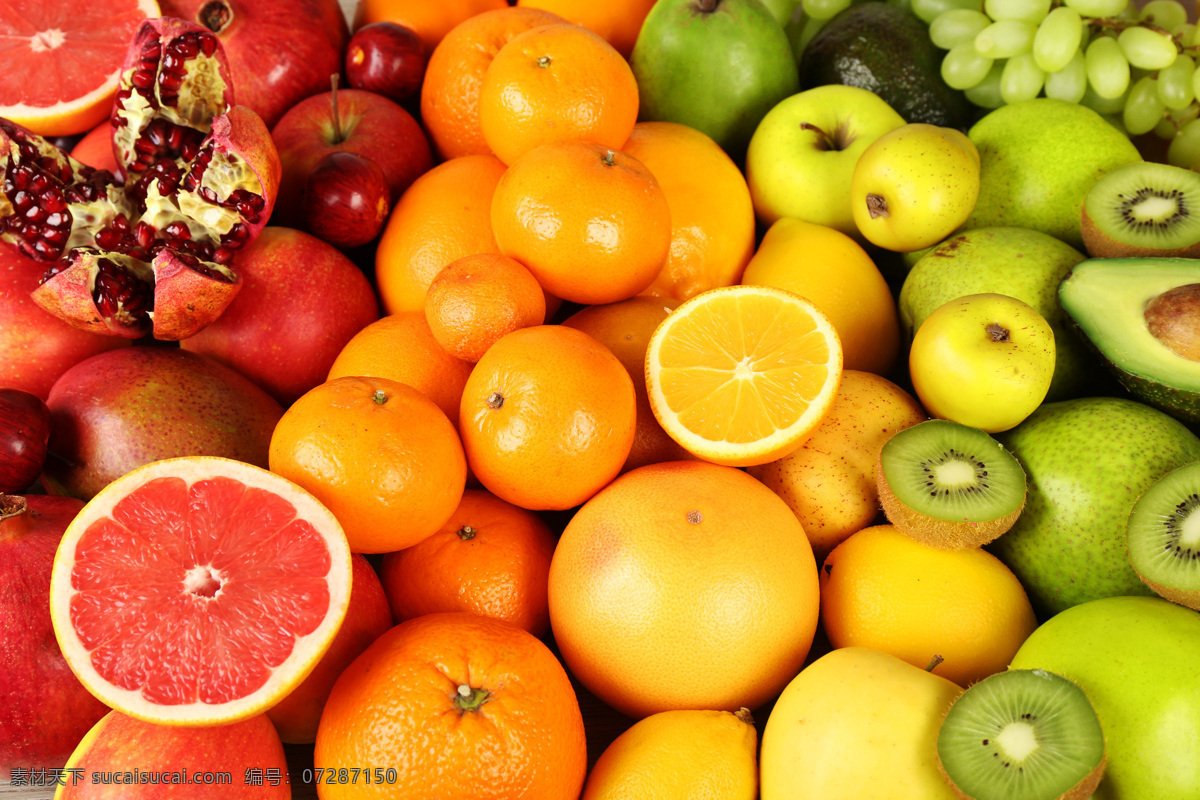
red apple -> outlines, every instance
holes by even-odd
[[[418,95],[422,84],[428,56],[420,36],[409,28],[390,21],[381,21],[365,25],[354,32],[347,46],[345,68],[348,85],[352,88],[376,92],[398,102],[404,102]]]
[[[390,210],[390,190],[383,172],[373,160],[356,153],[340,151],[329,154],[321,160],[307,181],[304,194],[304,230],[341,249],[357,247],[372,241],[380,232]]]
[[[227,54],[237,102],[256,110],[270,129],[296,102],[328,88],[331,74],[341,73],[343,53],[349,38],[348,25],[338,0],[160,0],[161,15],[180,18],[202,25],[217,34]]]
[[[29,294],[37,287],[48,266],[25,257],[9,245],[0,245],[0,370],[0,385],[23,390],[45,400],[54,382],[72,366],[101,352],[130,345],[129,339],[86,332],[65,323],[37,306]]]
[[[82,163],[99,170],[107,170],[119,178],[124,174],[117,161],[112,142],[112,126],[110,121],[106,119],[81,138],[70,151],[71,156]]]
[[[236,255],[232,264],[242,276],[243,288],[221,317],[197,334],[180,342],[184,350],[202,354],[231,367],[253,381],[286,406],[310,389],[323,382],[341,349],[358,331],[378,319],[377,301],[367,278],[349,258],[334,247],[305,232],[269,225],[249,247]]]
[[[398,104],[379,94],[355,89],[345,89],[309,97],[290,109],[271,132],[283,166],[283,175],[273,223],[294,228],[303,227],[303,193],[308,179],[320,161],[332,152],[343,151],[358,153],[376,162],[387,178],[391,195],[389,201],[393,207],[401,194],[414,180],[432,167],[432,153],[424,131],[408,111]],[[334,122],[335,96],[338,125]]]
[[[21,492],[29,488],[41,473],[46,456],[48,442],[51,430],[51,415],[43,400],[23,390],[8,388],[0,388],[0,494]]]

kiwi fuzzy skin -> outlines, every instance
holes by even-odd
[[[1134,572],[1143,582],[1159,596],[1173,603],[1195,610],[1200,612],[1200,591],[1192,590],[1183,590],[1163,585],[1147,578],[1134,568]]]
[[[1066,792],[1053,799],[1055,800],[1088,800],[1095,792],[1103,778],[1107,762],[1107,754],[1105,754],[1095,768],[1078,783]],[[937,760],[939,772],[959,800],[978,800],[978,799],[961,791],[945,771],[939,754]]]
[[[916,511],[899,499],[890,488],[883,471],[882,462],[880,457],[876,462],[876,481],[880,502],[887,519],[899,530],[914,539],[928,546],[944,550],[960,550],[977,548],[992,541],[1011,529],[1022,512],[1028,492],[1023,497],[1020,506],[1012,512],[994,519],[980,522],[942,520]]]
[[[1119,242],[1101,231],[1087,211],[1085,203],[1081,216],[1081,233],[1085,249],[1092,258],[1161,257],[1200,258],[1200,242],[1181,248],[1170,248],[1164,249],[1140,247]]]

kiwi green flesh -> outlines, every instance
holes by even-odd
[[[941,724],[936,744],[940,770],[959,796],[980,800],[1051,800],[1090,797],[1101,779],[1105,764],[1105,747],[1102,729],[1090,701],[1077,684],[1054,673],[1038,670],[1010,670],[990,676],[969,687],[953,704]]]
[[[982,430],[947,420],[934,419],[919,423],[895,434],[880,448],[880,471],[890,494],[918,514],[937,520],[956,522],[981,523],[1006,517],[1023,506],[1026,490],[1025,474],[1016,459],[994,438]]]
[[[1134,504],[1127,525],[1127,547],[1130,564],[1138,575],[1157,593],[1169,600],[1194,608],[1200,608],[1200,461],[1176,469],[1159,478]]]
[[[1167,256],[1193,257],[1200,254],[1200,174],[1184,168],[1153,162],[1137,162],[1114,169],[1097,180],[1086,195],[1083,205],[1081,228],[1086,250],[1092,257]]]

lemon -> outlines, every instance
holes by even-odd
[[[690,800],[755,800],[757,793],[756,730],[748,710],[743,708],[736,712],[703,710],[672,710],[651,715],[634,724],[609,745],[598,760],[588,778],[582,800],[613,800],[631,798],[642,800],[664,800],[682,798]]]

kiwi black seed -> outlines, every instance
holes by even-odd
[[[895,433],[881,448],[876,477],[881,504],[889,521],[898,529],[924,543],[943,549],[969,549],[988,543],[1013,527],[1024,505],[1027,487],[1025,474],[1017,459],[986,431],[947,420],[932,419]]]
[[[1200,257],[1200,175],[1192,170],[1158,162],[1138,162],[1119,167],[1105,174],[1094,183],[1084,199],[1081,223],[1082,236],[1088,253],[1094,257],[1136,257],[1149,256]]]
[[[1130,564],[1143,581],[1159,595],[1173,602],[1200,610],[1200,461],[1168,472],[1151,485],[1134,505],[1127,523],[1127,547]]]
[[[937,740],[939,769],[958,795],[971,800],[1082,800],[1091,796],[1103,776],[1106,761],[1103,732],[1093,707],[1081,687],[1066,678],[1044,670],[1010,670],[989,676],[968,688],[958,697],[941,723]]]

